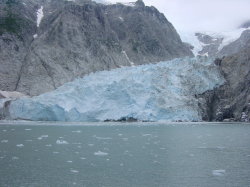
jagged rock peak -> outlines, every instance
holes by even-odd
[[[144,0],[137,0],[135,3],[135,5],[141,7],[145,7],[145,5],[143,1]]]
[[[249,28],[250,26],[250,20],[247,21],[242,24],[241,24],[240,28]]]

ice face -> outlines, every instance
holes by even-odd
[[[214,65],[213,60],[208,59],[186,58],[152,64],[133,67],[125,67],[109,71],[105,71],[94,73],[66,84],[54,91],[31,98],[22,98],[12,102],[9,108],[10,118],[13,119],[37,120],[54,121],[93,121],[116,120],[124,118],[133,118],[144,121],[175,121],[180,120],[184,121],[201,120],[198,102],[195,96],[223,84],[224,80],[216,66]]]

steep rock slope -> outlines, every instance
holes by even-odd
[[[220,69],[226,80],[226,83],[222,86],[212,91],[207,92],[201,96],[200,101],[200,105],[203,110],[203,120],[218,121],[243,121],[245,122],[250,121],[250,46],[242,49],[238,52],[232,55],[217,60],[216,62]]]
[[[1,0],[0,8],[0,12],[1,19],[0,24],[6,27],[0,30],[0,90],[13,91],[18,91],[30,95],[36,95],[53,90],[65,83],[92,72],[103,70],[108,70],[124,66],[130,66],[143,64],[187,56],[192,56],[192,53],[187,46],[183,44],[179,36],[172,25],[160,12],[153,7],[147,7],[141,0],[128,6],[121,4],[106,5],[90,1],[79,0],[75,1],[48,0],[38,1],[25,0],[21,1],[15,0]]]

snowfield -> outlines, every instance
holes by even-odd
[[[204,58],[186,58],[182,59],[177,59],[170,61],[162,62],[155,64],[144,65],[133,67],[125,67],[109,71],[104,71],[90,74],[82,78],[66,84],[54,91],[31,98],[22,98],[12,102],[9,108],[9,114],[11,119],[19,119],[41,121],[76,121],[89,122],[111,120],[117,120],[131,118],[144,121],[175,121],[180,120],[184,121],[201,120],[198,102],[195,96],[223,84],[224,80],[212,59]]]

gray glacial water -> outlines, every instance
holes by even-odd
[[[88,124],[70,123],[37,123],[29,122],[9,123],[0,122],[0,187],[22,187],[45,187],[49,186],[54,187],[60,186],[113,187],[215,187],[250,187],[250,125],[244,124],[229,124],[189,123],[185,124],[135,123],[131,124],[121,123],[92,123]]]

